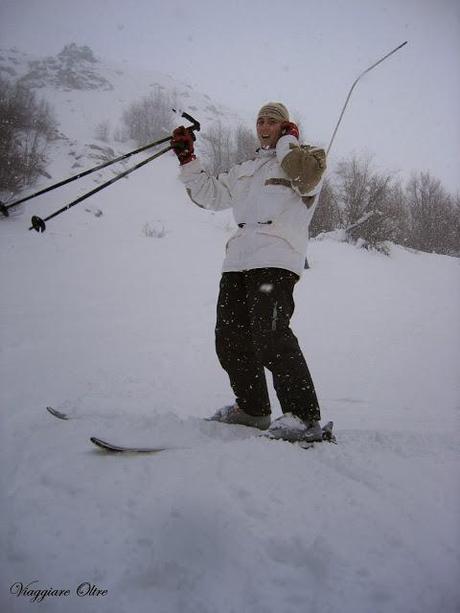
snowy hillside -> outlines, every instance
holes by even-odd
[[[171,152],[50,222],[45,235],[27,231],[32,213],[43,217],[94,185],[91,177],[29,203],[8,219],[0,219],[1,295],[0,303],[1,441],[0,449],[2,506],[0,610],[13,613],[30,611],[116,613],[423,613],[460,611],[459,435],[460,293],[458,259],[412,252],[394,246],[390,258],[329,239],[311,241],[309,252],[310,266],[297,287],[293,327],[305,351],[318,390],[324,421],[334,420],[338,443],[302,450],[287,443],[257,439],[251,429],[203,422],[203,418],[233,398],[213,351],[214,312],[222,257],[232,225],[227,214],[212,214],[191,205],[179,181],[176,157]],[[70,98],[74,113],[67,109],[60,129],[76,140],[98,100],[113,90],[54,92]],[[107,456],[88,442],[93,435],[122,443],[171,446],[175,448],[153,456]],[[45,411],[49,404],[73,417],[58,421]],[[53,168],[65,170],[68,154],[54,153]],[[274,417],[281,410],[273,397]]]
[[[50,103],[58,122],[60,137],[54,144],[55,154],[51,156],[48,172],[55,181],[95,165],[101,158],[118,156],[137,147],[136,143],[113,140],[108,143],[99,141],[96,136],[96,128],[101,122],[105,122],[112,137],[120,131],[122,114],[130,104],[158,91],[171,98],[178,110],[183,110],[196,117],[206,130],[217,122],[238,124],[247,120],[233,110],[212,101],[208,95],[195,91],[189,84],[181,82],[168,75],[154,69],[148,72],[136,70],[123,64],[118,65],[94,56],[90,48],[69,44],[56,57],[34,57],[15,49],[0,49],[0,77],[26,85]],[[30,193],[49,184],[49,178],[44,178],[31,188]],[[177,126],[185,120],[171,113]],[[3,194],[3,200],[11,195]],[[169,133],[166,129],[164,136]]]

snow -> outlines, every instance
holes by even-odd
[[[53,612],[311,613],[454,613],[460,606],[458,443],[460,336],[459,260],[392,247],[390,257],[362,250],[329,237],[309,242],[309,266],[297,288],[293,327],[307,356],[322,407],[322,421],[334,420],[338,445],[322,444],[305,451],[287,443],[258,439],[252,429],[206,422],[201,419],[232,400],[227,380],[213,352],[213,327],[221,261],[232,224],[226,214],[212,214],[192,205],[184,191],[173,154],[167,154],[50,222],[44,235],[28,231],[30,214],[45,216],[95,184],[91,177],[24,205],[20,212],[0,221],[1,290],[0,310],[1,430],[1,609],[13,613],[34,610]],[[88,442],[91,435],[123,444],[173,446],[172,450],[149,456],[115,456],[102,453]],[[32,596],[14,595],[12,585],[33,583],[28,589],[69,589],[68,596],[44,596],[43,602],[31,602]],[[54,160],[53,181],[69,174],[64,154]],[[77,596],[77,587],[87,582],[107,594]],[[73,417],[63,422],[46,413],[49,404]],[[145,235],[145,224],[166,230],[161,237]],[[274,418],[282,414],[272,392]]]

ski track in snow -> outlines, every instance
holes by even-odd
[[[89,612],[278,613],[407,613],[458,612],[460,600],[458,438],[460,343],[458,261],[452,258],[410,252],[395,246],[390,258],[329,240],[312,241],[308,252],[311,267],[297,287],[294,328],[308,359],[323,408],[323,421],[333,419],[338,442],[303,451],[289,444],[258,439],[250,429],[206,423],[200,419],[231,400],[227,382],[213,351],[214,310],[224,246],[229,234],[229,219],[191,206],[177,178],[176,159],[166,156],[96,196],[90,205],[104,212],[99,218],[78,207],[51,221],[44,236],[26,231],[30,214],[44,215],[62,205],[63,196],[53,193],[1,223],[2,296],[0,313],[2,438],[0,447],[2,507],[0,603],[5,611]],[[36,581],[43,588],[75,588],[85,580],[109,591],[105,597],[48,598],[40,605],[8,593],[12,583]],[[101,453],[88,442],[91,435],[123,444],[176,446],[156,456],[114,456]],[[148,238],[141,232],[145,223],[161,223],[167,231],[163,238]],[[66,423],[47,415],[47,404],[72,415]],[[274,416],[280,412],[272,392]]]

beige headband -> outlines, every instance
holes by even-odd
[[[278,121],[289,121],[289,113],[286,107],[282,103],[278,102],[270,102],[261,107],[258,114],[258,119],[263,116],[268,117],[274,119]]]

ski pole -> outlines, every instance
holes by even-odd
[[[404,46],[406,45],[408,41],[406,41],[395,48],[365,70],[359,75],[353,83],[349,91],[345,102],[342,109],[336,126],[333,133],[327,149],[326,154],[328,154],[331,148],[344,114],[352,93],[359,80],[366,74]]]
[[[122,155],[112,160],[108,161],[82,172],[60,181],[52,185],[30,195],[13,202],[7,205],[0,201],[0,212],[6,217],[10,216],[8,210],[13,207],[46,193],[93,173],[148,149],[159,145],[169,141],[172,136],[168,136],[164,138],[143,146],[137,149]],[[200,130],[196,126],[200,124],[195,119],[185,112],[180,115],[189,120],[195,127],[192,129]],[[172,110],[176,113],[176,109]]]
[[[6,205],[0,202],[0,211],[5,216],[9,216],[8,209],[51,191],[76,180],[123,160],[150,148],[169,141],[171,137],[169,136],[162,139],[144,146],[120,156],[112,160],[106,162],[70,177],[50,186],[40,190],[28,196]]]
[[[114,177],[108,181],[81,196],[55,212],[43,219],[38,216],[33,216],[31,220],[32,225],[29,230],[35,229],[38,232],[43,232],[46,230],[46,226],[45,222],[59,215],[93,195],[111,185],[120,179],[125,177],[134,171],[152,161],[158,157],[171,150],[173,146],[168,146],[153,155]],[[200,123],[184,111],[181,116],[192,122],[193,125],[187,129],[193,131],[200,131]],[[169,136],[166,140],[170,140],[172,136]]]
[[[33,216],[31,220],[32,225],[29,230],[35,229],[38,232],[43,232],[46,230],[46,226],[45,222],[59,215],[64,212],[105,188],[111,185],[120,179],[125,177],[132,172],[137,169],[170,150],[173,147],[169,146],[150,157],[130,168],[94,189],[86,193],[48,216],[44,219],[42,219],[38,216]]]

